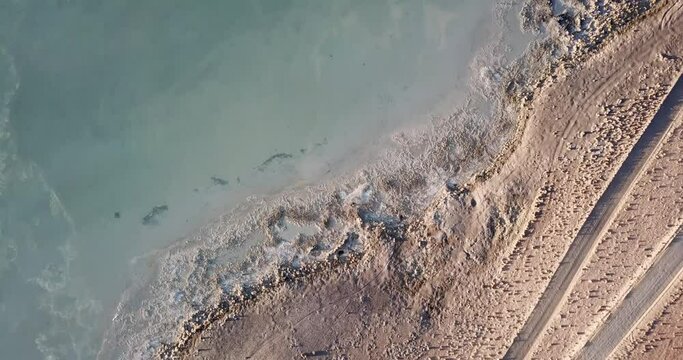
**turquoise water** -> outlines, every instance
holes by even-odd
[[[0,302],[0,344],[5,358],[40,359],[93,359],[122,290],[131,282],[130,259],[179,239],[216,214],[229,209],[250,194],[262,194],[334,174],[342,161],[352,164],[359,151],[370,148],[397,128],[442,115],[436,107],[459,97],[469,72],[468,65],[487,36],[494,1],[302,0],[218,1],[140,0],[132,1],[20,0],[0,4]]]

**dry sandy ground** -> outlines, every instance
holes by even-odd
[[[186,357],[200,359],[418,359],[509,358],[570,358],[582,355],[584,347],[631,291],[637,288],[683,221],[683,119],[671,110],[665,125],[642,146],[636,145],[680,75],[683,64],[683,6],[673,1],[606,45],[599,53],[575,68],[562,69],[538,90],[532,103],[521,109],[521,130],[510,153],[503,155],[487,174],[455,189],[441,191],[421,218],[412,219],[401,241],[385,241],[379,236],[365,254],[350,264],[325,269],[321,272],[281,286],[239,311],[236,316],[219,320],[193,338]],[[667,294],[646,296],[654,305],[648,306],[638,324],[621,324],[636,329],[614,354],[666,356],[670,346],[681,346],[681,287],[668,287]]]
[[[604,359],[608,357],[640,321],[644,317],[649,313],[659,298],[667,293],[667,288],[671,287],[680,276],[683,268],[683,228],[679,228],[676,236],[668,246],[662,250],[654,263],[643,277],[612,312],[604,323],[582,350],[579,354],[579,358],[590,359]]]
[[[565,287],[553,293],[554,297],[547,295],[537,305],[537,310],[552,298],[556,301],[552,307],[545,306],[548,317],[543,324],[542,345],[536,351],[537,358],[553,354],[574,354],[582,346],[613,307],[644,271],[652,272],[653,256],[665,250],[669,255],[662,257],[665,261],[657,263],[658,267],[677,266],[663,273],[675,276],[678,272],[678,267],[683,261],[683,257],[678,246],[662,249],[672,237],[682,219],[681,206],[683,174],[680,164],[681,126],[683,119],[683,81],[679,80],[650,123],[595,206],[555,273],[554,278],[563,273],[561,269],[572,267],[574,275],[565,277]],[[593,338],[591,350],[583,353],[580,357],[600,359],[606,357],[607,353],[596,352],[602,343]],[[611,322],[604,327],[614,332],[619,325]],[[581,249],[575,249],[577,244],[586,245]],[[652,294],[656,298],[661,291],[657,291]],[[668,285],[669,281],[657,284]],[[546,295],[553,286],[552,281]],[[551,321],[549,313],[555,315]],[[533,337],[539,339],[538,333]]]
[[[615,358],[624,359],[673,359],[680,358],[683,350],[683,278],[679,280],[675,285],[650,313],[649,317],[645,318],[639,325],[615,352]]]

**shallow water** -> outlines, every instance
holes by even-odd
[[[461,98],[473,55],[488,39],[494,1],[325,1],[303,0],[219,1],[33,1],[8,3],[0,18],[0,227],[0,347],[8,358],[94,359],[122,290],[131,280],[131,259],[182,237],[211,217],[232,207],[250,194],[260,194],[334,175],[342,162],[353,165],[372,157],[374,146],[400,127],[445,115],[451,108],[441,106]]]

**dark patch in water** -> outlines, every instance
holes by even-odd
[[[291,158],[293,157],[293,155],[289,153],[278,153],[273,155],[267,159],[256,168],[260,171],[263,171],[264,169],[275,161],[277,160],[281,160]]]
[[[211,179],[215,185],[226,186],[229,184],[229,181],[218,177],[212,176]]]
[[[149,213],[143,217],[142,222],[143,225],[153,225],[158,223],[158,221],[157,217],[162,214],[168,210],[168,206],[166,205],[161,205],[159,206],[155,206],[151,209]]]

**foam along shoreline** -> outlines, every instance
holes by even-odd
[[[483,164],[497,163],[497,153],[506,154],[506,144],[514,143],[518,135],[515,131],[517,107],[532,95],[537,80],[545,77],[553,61],[545,57],[529,60],[530,55],[539,56],[543,44],[531,50],[527,59],[509,68],[489,90],[490,100],[499,104],[493,116],[484,117],[471,104],[449,118],[435,121],[430,129],[397,137],[402,145],[378,161],[376,165],[336,183],[309,187],[303,192],[289,192],[272,199],[253,199],[232,215],[226,215],[188,240],[156,255],[160,262],[152,281],[128,293],[138,300],[123,301],[104,352],[120,351],[133,357],[157,352],[170,357],[186,352],[197,334],[215,321],[229,319],[232,304],[250,300],[284,280],[328,269],[330,264],[353,262],[378,248],[400,244],[415,219],[423,217],[437,194],[450,193],[456,198],[468,200],[457,204],[463,209],[479,208],[477,197],[470,193],[467,185],[457,185],[478,173]],[[282,222],[318,228],[320,232],[284,238],[278,233]],[[241,245],[247,255],[246,263],[230,266],[225,260]],[[469,259],[481,261],[482,248],[464,249]],[[638,14],[637,10],[630,17],[627,12],[618,14],[627,25]],[[113,344],[116,338],[127,338],[127,349],[118,348],[122,344]],[[216,234],[227,234],[229,238],[224,244],[215,241]],[[150,332],[142,323],[165,324]],[[249,249],[250,245],[263,240],[267,247]],[[436,223],[444,215],[436,212],[428,214]],[[543,71],[525,79],[526,71],[533,71]],[[485,178],[496,171],[486,172],[476,179]],[[246,218],[239,227],[233,227],[235,222]],[[160,300],[170,298],[171,306]],[[420,268],[414,268],[417,277]]]
[[[271,356],[288,358],[326,352],[330,357],[417,358],[502,358],[545,289],[550,278],[591,209],[629,154],[680,74],[683,64],[681,35],[682,7],[673,1],[659,3],[644,16],[629,17],[628,5],[607,12],[622,19],[594,17],[593,21],[621,34],[607,39],[601,46],[593,47],[585,62],[566,60],[521,112],[527,121],[518,146],[504,162],[481,175],[486,180],[454,193],[440,194],[424,216],[409,223],[402,242],[378,242],[354,267],[339,267],[297,283],[287,284],[236,312],[236,316],[210,325],[194,338],[185,355],[206,358]],[[534,357],[572,357],[580,348],[626,288],[652,264],[652,257],[670,237],[666,236],[683,221],[680,203],[681,183],[681,127],[679,123],[644,171],[587,265],[564,305],[543,337]],[[651,351],[651,343],[666,344],[675,326],[668,326],[667,338],[649,334],[650,340],[639,355],[652,357],[667,351]],[[614,29],[615,21],[625,26]]]
[[[126,282],[148,276],[146,260],[138,260],[128,279],[131,258],[165,246],[231,207],[252,192],[273,198],[282,186],[305,188],[305,184],[329,181],[382,152],[390,141],[384,130],[448,113],[465,81],[470,52],[481,39],[472,35],[489,26],[491,0],[462,2],[431,0],[426,2],[273,0],[186,3],[181,1],[101,2],[18,0],[3,8],[0,18],[2,117],[0,148],[0,287],[14,289],[0,297],[3,323],[12,324],[0,331],[6,356],[21,358],[93,358],[100,346],[102,332],[109,323]],[[247,245],[222,254],[221,261],[237,262],[246,255]],[[194,309],[201,303],[183,297],[182,285],[161,297],[191,303]],[[271,241],[262,233],[240,240],[255,245]],[[207,235],[227,245],[229,231]],[[265,164],[262,172],[258,166],[274,154],[288,154]],[[443,113],[432,108],[439,100],[447,104]],[[230,291],[232,274],[219,285]],[[256,199],[235,212],[258,203]]]
[[[384,229],[398,233],[407,217],[425,207],[428,201],[454,175],[468,176],[496,152],[512,125],[504,111],[490,105],[501,103],[499,87],[512,72],[506,69],[509,53],[514,46],[504,45],[503,32],[494,32],[491,43],[483,44],[473,63],[482,73],[472,74],[467,104],[450,117],[434,119],[428,125],[412,126],[398,133],[386,144],[382,144],[381,155],[373,155],[374,165],[319,185],[312,185],[271,196],[250,198],[231,212],[221,216],[192,235],[169,248],[137,260],[138,264],[155,263],[151,276],[143,265],[141,272],[147,281],[136,284],[128,290],[120,304],[99,356],[104,359],[122,354],[128,357],[144,357],[163,348],[165,343],[172,343],[188,317],[205,312],[238,294],[250,297],[259,285],[281,270],[298,272],[329,260],[344,262],[363,252],[370,233]],[[499,20],[493,27],[510,26],[502,16],[496,15]],[[490,10],[498,14],[510,11],[502,6]],[[265,161],[264,165],[284,157],[277,154]],[[448,102],[442,108],[450,109],[455,106]],[[416,161],[424,165],[414,168]]]

